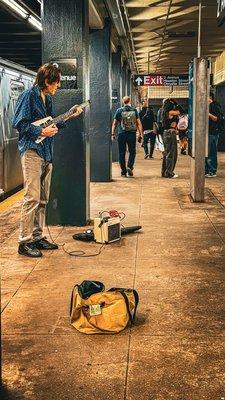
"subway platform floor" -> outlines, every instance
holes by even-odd
[[[194,204],[189,199],[189,156],[179,156],[176,171],[179,175],[179,179],[165,179],[160,177],[160,155],[156,153],[156,159],[145,160],[139,148],[134,178],[121,178],[117,163],[113,164],[113,182],[91,184],[91,217],[95,218],[100,210],[118,209],[126,214],[125,226],[141,224],[143,229],[138,233],[123,237],[121,241],[106,246],[99,256],[83,259],[68,256],[62,249],[52,252],[45,252],[41,259],[30,259],[17,255],[17,243],[20,200],[1,214],[2,311],[3,369],[4,392],[0,399],[68,400],[225,400],[225,153],[219,154],[219,177],[206,180],[206,203]],[[114,335],[85,335],[76,331],[69,323],[69,307],[71,291],[75,283],[81,283],[84,279],[101,280],[107,287],[134,287],[139,293],[140,301],[137,313],[137,325]],[[58,243],[65,243],[66,251],[83,250],[89,253],[97,252],[100,246],[95,243],[75,242],[71,235],[85,229],[74,227],[50,227],[52,234]]]

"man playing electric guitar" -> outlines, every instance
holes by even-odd
[[[52,152],[53,138],[57,133],[59,129],[65,126],[65,121],[78,116],[82,113],[82,108],[78,106],[74,108],[74,112],[65,118],[63,122],[45,127],[32,124],[36,121],[50,116],[54,118],[54,115],[51,96],[55,94],[60,84],[60,70],[56,65],[49,63],[41,66],[38,70],[34,86],[24,91],[19,97],[17,101],[13,123],[13,127],[17,129],[19,133],[19,150],[21,158],[24,180],[25,191],[21,215],[18,253],[30,257],[42,257],[42,250],[53,250],[59,247],[55,244],[49,242],[43,235],[46,206],[48,201],[50,189],[52,166]],[[39,143],[40,137],[46,138]]]

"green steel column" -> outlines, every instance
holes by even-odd
[[[111,166],[112,162],[111,151],[111,81],[110,77],[111,61],[110,37],[111,33],[111,25],[110,20],[106,19],[104,28],[97,30],[91,30],[90,35],[90,97],[92,104],[90,115],[91,120],[90,139],[91,171],[91,182],[107,182],[111,180]]]
[[[122,93],[122,89],[121,85],[122,81],[122,66],[121,62],[122,62],[121,48],[118,48],[117,52],[112,54],[112,66],[111,70],[112,88],[112,121],[113,119],[116,111],[120,106],[121,108]],[[113,162],[117,162],[119,158],[118,149],[118,143],[115,139],[112,143],[112,160]]]
[[[89,190],[90,183],[89,140],[89,110],[85,110],[85,114],[71,121],[67,121],[67,127],[55,138],[54,149],[53,173],[50,200],[48,208],[48,215],[47,220],[49,224],[56,225],[76,225],[81,226],[86,224],[90,217]],[[57,94],[54,97],[54,102],[56,115],[60,114],[70,108],[72,105],[81,103],[89,98],[89,31],[88,0],[43,0],[42,14],[43,34],[42,38],[43,42],[43,62],[55,61],[62,62],[66,64],[70,62],[77,63],[77,87],[58,90]],[[65,72],[65,76],[70,74]]]

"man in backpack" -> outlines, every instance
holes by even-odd
[[[217,150],[218,142],[220,131],[220,121],[222,118],[222,113],[220,105],[214,99],[214,93],[210,91],[209,106],[209,129],[208,134],[209,132],[208,139],[208,157],[206,157],[205,166],[205,175],[207,178],[216,177],[217,169]]]
[[[139,118],[138,112],[135,108],[131,106],[131,101],[130,97],[126,96],[122,99],[124,106],[120,108],[116,111],[112,125],[112,140],[115,139],[115,131],[118,125],[118,138],[119,158],[119,162],[121,169],[121,176],[124,177],[128,176],[133,177],[133,169],[136,153],[136,131],[138,130],[139,134],[138,141],[142,141],[143,135],[143,131],[141,122]],[[126,155],[126,147],[128,147],[129,155],[128,161],[126,167],[125,153]]]

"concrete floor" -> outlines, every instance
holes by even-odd
[[[225,400],[225,154],[220,154],[220,166],[217,178],[207,180],[206,203],[197,205],[191,203],[188,196],[189,182],[189,156],[179,156],[176,172],[180,175],[176,181],[160,178],[160,156],[156,153],[155,160],[144,160],[142,152],[139,148],[134,178],[121,178],[117,164],[113,165],[114,182],[91,184],[91,217],[95,217],[100,210],[116,209],[126,213],[125,226],[140,224],[144,227],[140,233],[125,237],[119,242],[106,246],[99,256],[85,259],[70,257],[61,248],[54,252],[45,252],[43,259],[29,259],[17,255],[17,230],[20,202],[0,215],[4,242],[1,246],[2,284],[3,378],[6,385],[0,399],[68,400]],[[138,290],[140,297],[137,325],[116,335],[100,335],[90,336],[81,334],[69,325],[69,305],[72,286],[86,279],[101,280],[108,289],[113,286],[132,287]],[[100,244],[76,242],[72,239],[72,234],[84,229],[55,227],[50,229],[58,243],[64,243],[67,250],[83,250],[89,253],[98,251]]]

